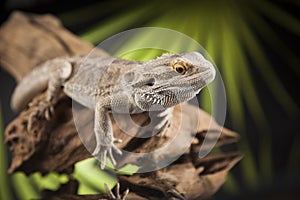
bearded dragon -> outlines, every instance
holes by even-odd
[[[113,143],[120,140],[114,138],[112,129],[112,125],[109,113],[114,112],[120,113],[127,112],[131,114],[144,112],[152,110],[159,111],[160,122],[156,125],[155,129],[159,130],[165,128],[166,124],[170,124],[172,117],[172,107],[180,103],[185,102],[196,96],[200,91],[204,87],[214,79],[215,75],[215,70],[212,64],[207,60],[198,52],[190,52],[179,54],[165,54],[153,60],[143,62],[137,61],[127,60],[110,56],[74,56],[49,60],[37,67],[22,80],[13,93],[11,104],[12,108],[16,111],[22,110],[31,100],[35,96],[40,92],[47,89],[47,97],[39,103],[39,113],[48,120],[53,112],[53,107],[57,101],[59,92],[63,90],[65,94],[84,106],[95,111],[94,122],[94,132],[96,140],[96,147],[92,155],[100,156],[101,168],[105,167],[106,157],[107,155],[115,166],[116,163],[112,151],[119,154],[123,153]],[[30,128],[31,123],[27,124]]]

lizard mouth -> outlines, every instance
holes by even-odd
[[[176,94],[173,91],[172,93],[172,89],[167,89],[169,90],[161,90],[160,92],[148,93],[143,93],[141,96],[148,105],[149,106],[155,105],[160,105],[164,107],[169,107],[173,105],[176,105],[178,102]]]
[[[196,94],[195,90],[191,87],[185,88],[183,89],[182,87],[174,85],[175,86],[160,88],[159,90],[155,90],[151,92],[143,93],[141,97],[148,106],[159,105],[165,107],[170,107],[193,98]]]

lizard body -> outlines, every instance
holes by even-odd
[[[205,59],[202,55],[196,52],[180,54],[165,54],[153,60],[142,62],[126,60],[118,58],[110,57],[90,56],[86,58],[78,56],[63,58],[59,58],[48,61],[33,70],[29,75],[25,77],[17,87],[13,95],[11,104],[13,109],[20,110],[39,92],[47,88],[47,98],[39,106],[41,111],[47,120],[53,110],[53,106],[57,100],[58,92],[62,89],[70,97],[84,106],[89,108],[95,110],[95,117],[94,130],[96,138],[96,147],[93,154],[100,156],[101,168],[104,168],[107,153],[114,165],[115,162],[112,151],[121,154],[121,151],[112,143],[117,140],[113,137],[111,121],[109,115],[112,111],[120,113],[125,112],[129,112],[130,114],[153,110],[162,112],[158,115],[163,118],[160,123],[154,128],[161,129],[170,123],[171,117],[170,109],[175,105],[189,100],[195,96],[200,90],[214,79],[215,75],[215,70],[210,62]]]

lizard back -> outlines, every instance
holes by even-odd
[[[114,88],[121,75],[122,75],[136,66],[138,62],[111,57],[89,56],[78,63],[74,66],[72,76],[63,84],[65,93],[74,100],[86,107],[93,109],[97,101],[110,95]]]

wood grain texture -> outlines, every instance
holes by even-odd
[[[228,172],[242,157],[241,153],[237,151],[221,152],[210,154],[202,159],[198,157],[198,151],[216,143],[214,149],[229,144],[237,143],[239,138],[238,134],[218,125],[211,116],[195,106],[184,104],[176,107],[171,127],[163,138],[155,137],[144,139],[133,137],[123,133],[114,121],[113,128],[115,136],[124,140],[118,147],[135,152],[149,152],[160,148],[175,138],[179,130],[184,133],[180,141],[187,139],[192,141],[192,144],[178,160],[167,167],[156,171],[130,176],[119,176],[122,189],[129,188],[130,193],[127,199],[169,199],[173,197],[180,199],[201,199],[209,196],[216,192],[225,181]],[[74,123],[72,112],[72,100],[61,92],[58,102],[55,106],[55,113],[49,121],[42,118],[34,120],[34,130],[26,131],[29,114],[37,108],[37,103],[45,97],[45,92],[33,99],[33,103],[19,114],[6,128],[5,133],[6,143],[13,154],[13,158],[9,172],[22,171],[28,174],[38,171],[44,174],[53,171],[71,173],[76,162],[91,157],[78,135]],[[84,55],[89,53],[94,46],[82,40],[65,29],[56,17],[49,15],[37,15],[15,12],[0,29],[0,65],[15,77],[19,81],[38,64],[55,57],[80,54]],[[47,190],[47,199],[107,199],[106,195],[90,195],[82,196],[76,195],[76,184],[69,183],[60,190],[53,192]],[[91,122],[92,111],[85,109],[79,111],[87,121],[83,128],[86,133],[93,133]],[[148,123],[148,112],[131,116],[135,122],[140,125]],[[178,140],[171,149],[159,156],[176,155],[181,144]],[[145,160],[128,156],[119,162],[120,166],[129,160],[138,165]],[[87,140],[93,142],[93,134]],[[209,139],[203,146],[204,137]],[[105,54],[105,52],[99,50],[99,54]],[[220,131],[222,136],[217,137]],[[139,132],[136,128],[135,133]]]

